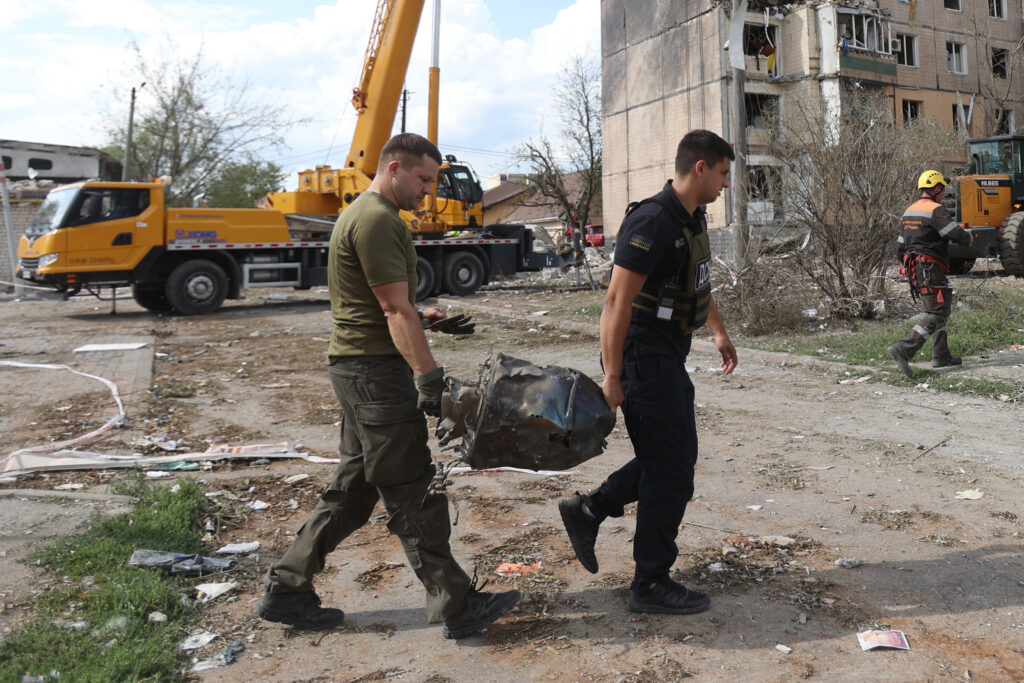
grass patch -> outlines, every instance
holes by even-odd
[[[756,348],[812,356],[828,361],[890,369],[894,367],[887,353],[887,346],[904,337],[913,324],[911,320],[882,322],[866,321],[844,324],[835,324],[823,331],[805,334],[777,334],[745,339],[744,343]],[[1024,293],[1013,289],[1003,290],[971,298],[971,308],[954,310],[947,327],[953,352],[968,358],[982,355],[1024,342]],[[1009,402],[1024,403],[1024,383],[977,378],[963,377],[956,373],[941,373],[917,367],[913,378],[906,378],[896,370],[883,377],[890,385],[914,387],[925,382],[937,390],[982,397],[995,398]],[[915,357],[920,362],[931,358],[931,343],[929,339]]]
[[[37,598],[37,617],[0,642],[0,681],[20,681],[24,677],[71,681],[179,680],[186,661],[179,648],[183,632],[194,620],[194,611],[185,597],[189,584],[180,578],[167,576],[156,570],[131,568],[126,564],[132,552],[141,548],[192,553],[201,551],[200,516],[207,501],[192,480],[183,480],[175,493],[165,487],[151,487],[140,477],[118,490],[137,499],[133,512],[112,517],[94,516],[88,531],[57,542],[29,558],[49,570],[57,586]],[[148,615],[156,610],[168,616],[167,622],[149,622]]]

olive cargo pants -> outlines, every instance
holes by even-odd
[[[427,442],[427,427],[424,415],[416,408],[417,395],[410,367],[400,356],[343,357],[328,368],[333,388],[343,410],[339,463],[327,488],[285,555],[268,572],[266,584],[269,592],[311,591],[313,576],[324,568],[327,554],[368,520],[378,499],[382,500],[389,515],[388,529],[399,537],[409,563],[426,589],[428,620],[434,624],[460,611],[471,581],[452,556],[449,545],[450,522],[446,495],[427,492],[435,472]]]

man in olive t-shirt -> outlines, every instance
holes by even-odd
[[[442,157],[435,146],[420,135],[399,134],[383,147],[376,175],[368,189],[340,215],[331,237],[328,270],[334,327],[329,348],[329,372],[333,388],[343,410],[339,462],[331,482],[285,555],[267,573],[266,592],[256,611],[262,618],[304,629],[330,628],[341,624],[345,616],[341,610],[321,607],[312,578],[325,567],[326,557],[344,539],[367,522],[378,500],[382,500],[388,513],[388,529],[400,538],[410,566],[425,588],[429,622],[443,621],[445,638],[463,638],[477,632],[509,611],[521,597],[518,591],[491,594],[478,591],[450,553],[447,497],[429,488],[435,472],[430,453],[424,411],[439,417],[444,374],[433,358],[413,299],[417,288],[416,257],[409,232],[398,211],[416,209],[436,179]],[[465,329],[449,324],[443,309],[427,308],[421,314],[443,332],[460,333]]]

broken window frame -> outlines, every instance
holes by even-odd
[[[842,40],[847,39],[847,49],[883,55],[892,55],[892,28],[888,17],[876,11],[866,11],[848,8],[837,8],[837,26],[838,46],[842,48]],[[844,28],[849,28],[849,35],[844,34]],[[844,17],[849,17],[849,22],[844,21]]]
[[[963,10],[962,4],[962,0],[943,0],[943,5],[945,10],[951,11],[962,12]],[[951,4],[956,6],[952,7],[950,6]]]
[[[779,33],[779,26],[775,24],[762,24],[748,22],[744,23],[743,41],[743,49],[745,58],[755,58],[757,67],[755,71],[760,72],[760,61],[762,57],[767,61],[768,55],[762,54],[763,44],[755,38],[766,37],[768,42],[774,50],[775,58],[772,70],[768,71],[766,66],[764,71],[773,77],[778,75],[780,60],[779,52],[780,48]]]
[[[900,45],[900,50],[896,54],[896,58],[898,66],[914,67],[918,67],[917,43],[916,36],[909,34],[905,34],[897,33],[895,39]]]
[[[966,44],[952,41],[946,41],[946,50],[947,72],[960,75],[966,75],[968,71]],[[959,71],[955,68],[959,61]]]
[[[1008,76],[1010,54],[1008,49],[997,47],[990,47],[990,61],[991,71],[994,78],[1006,79]]]
[[[1007,17],[1007,8],[1005,0],[988,0],[988,9],[990,18],[1000,19],[1005,20]]]
[[[758,130],[772,130],[776,128],[781,104],[781,96],[773,94],[744,92],[744,107],[746,119],[746,127]],[[760,125],[759,121],[763,123],[767,125]]]
[[[748,199],[748,205],[756,203],[771,204],[773,217],[763,223],[776,222],[780,220],[784,212],[783,193],[782,170],[779,166],[769,163],[758,163],[748,166],[747,177]],[[749,209],[748,210],[748,220],[750,220]]]
[[[913,121],[921,118],[921,112],[923,108],[923,102],[918,100],[903,99],[902,102],[903,120],[904,124],[908,124]]]

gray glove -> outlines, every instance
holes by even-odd
[[[438,367],[415,377],[415,382],[418,393],[417,408],[429,415],[437,417],[441,417],[441,404],[442,394],[446,387],[443,367]]]
[[[459,314],[452,317],[434,321],[428,327],[432,330],[448,334],[457,335],[467,335],[475,333],[475,323],[471,322],[471,316],[464,314]]]

